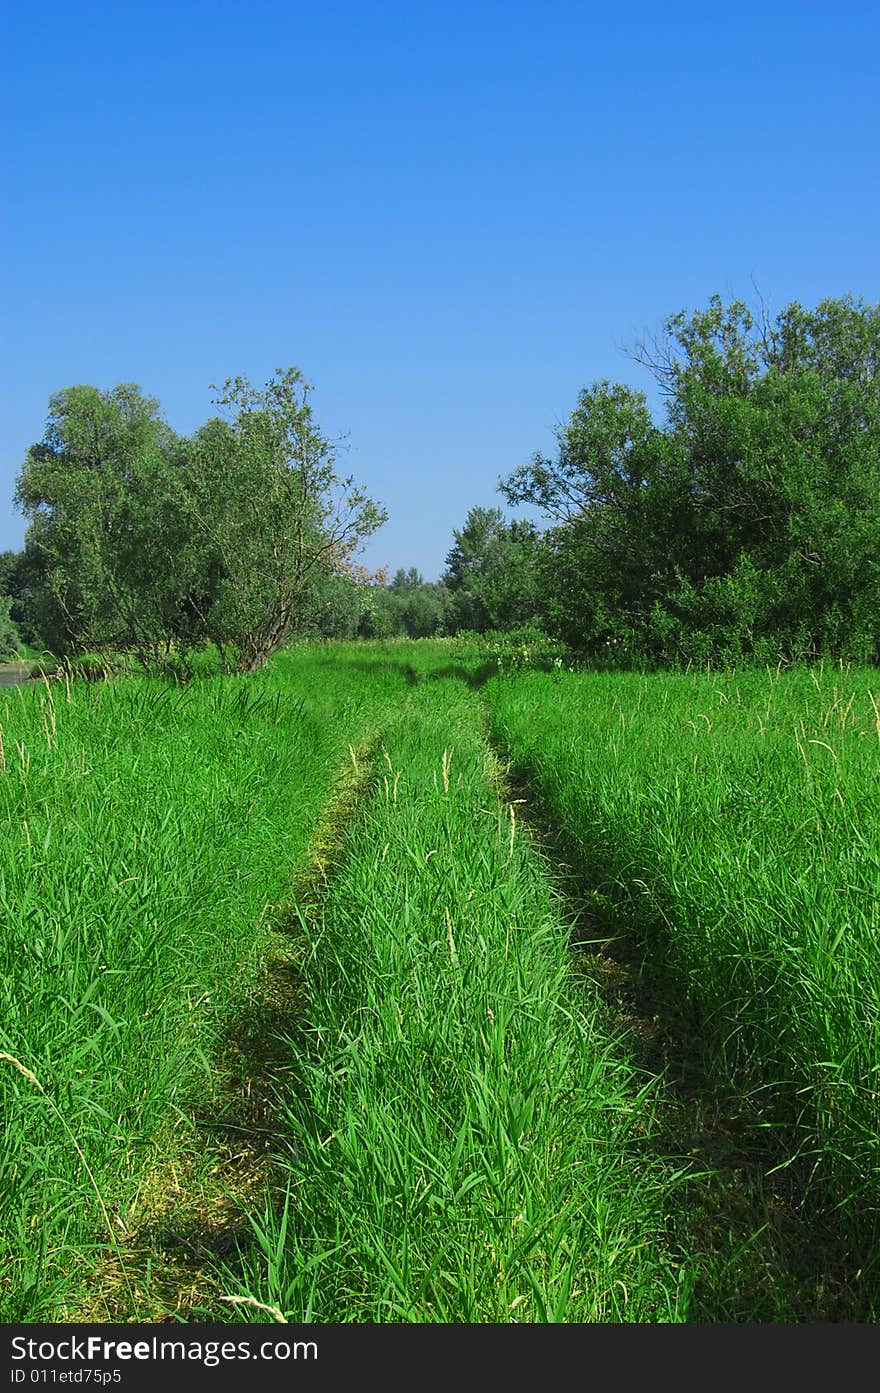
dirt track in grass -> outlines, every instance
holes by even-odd
[[[301,1009],[298,968],[309,922],[333,872],[347,825],[370,778],[377,737],[350,751],[312,838],[306,868],[271,927],[259,926],[264,938],[258,967],[223,1031],[221,1049],[213,1062],[213,1088],[204,1105],[185,1114],[157,1145],[154,1163],[146,1168],[138,1194],[125,1212],[111,1216],[118,1229],[115,1248],[107,1253],[88,1280],[89,1298],[63,1317],[70,1322],[186,1322],[230,1319],[217,1271],[219,1262],[234,1262],[236,1252],[254,1240],[244,1214],[279,1194],[279,1178],[271,1159],[276,1098],[284,1086],[290,1058],[283,1041]]]

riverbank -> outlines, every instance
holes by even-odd
[[[31,670],[34,665],[32,660],[24,659],[0,664],[0,687],[17,685],[31,680]]]

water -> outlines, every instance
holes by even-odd
[[[30,680],[30,669],[32,665],[30,662],[14,662],[10,663],[0,664],[0,688],[14,685],[18,685]]]

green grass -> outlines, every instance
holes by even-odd
[[[603,1015],[595,986],[572,973],[565,906],[552,891],[541,859],[497,785],[496,763],[482,735],[482,708],[468,682],[423,670],[404,710],[386,729],[370,796],[346,836],[340,866],[316,915],[296,926],[304,951],[302,1028],[288,1040],[290,1077],[278,1101],[278,1166],[286,1182],[286,1200],[251,1216],[258,1244],[228,1276],[227,1291],[260,1304],[235,1308],[242,1319],[263,1319],[261,1308],[278,1308],[290,1321],[451,1322],[675,1320],[687,1309],[687,1283],[668,1247],[665,1215],[677,1179],[650,1154],[654,1093],[637,1074]]]
[[[0,1095],[4,1127],[0,1148],[0,1320],[52,1319],[77,1293],[120,1226],[119,1218],[151,1158],[195,1098],[213,1087],[212,1049],[258,963],[265,936],[306,862],[310,836],[352,744],[374,735],[383,706],[405,690],[404,676],[390,666],[375,674],[367,690],[359,672],[329,660],[325,651],[284,654],[268,675],[197,682],[182,688],[132,676],[102,684],[58,683],[9,690],[0,697],[0,914]]]
[[[113,1318],[154,1316],[160,1298],[185,1319],[262,1319],[271,1307],[295,1321],[637,1321],[877,1317],[880,1223],[880,949],[880,723],[875,672],[668,675],[572,674],[537,644],[473,640],[301,645],[252,677],[200,677],[186,685],[124,674],[105,682],[46,682],[0,692],[0,1110],[0,1321],[60,1320],[77,1313],[115,1248]],[[134,1240],[132,1214],[160,1218],[156,1188],[182,1168],[161,1220],[186,1231],[186,1158],[202,1154],[213,1188],[246,1210],[220,1237],[239,1239],[235,1256],[206,1257],[186,1296],[173,1301],[174,1267],[152,1291],[124,1250]],[[657,1023],[613,1014],[577,941],[625,935],[674,1008],[679,1047],[701,1082],[652,1073],[634,1041]],[[795,1209],[802,1224],[815,1214],[846,1249],[852,1287],[826,1302],[770,1251]],[[229,1088],[258,1094],[271,1171],[246,1193],[211,1142],[211,1126],[236,1125]],[[699,1120],[715,1110],[728,1155],[717,1171]],[[540,843],[525,830],[524,788],[555,837]],[[770,1212],[764,1175],[790,1177],[785,1213]],[[229,1067],[229,1040],[251,1033],[254,1054]],[[218,1291],[260,1304],[218,1306]],[[147,1267],[167,1255],[160,1242],[145,1249]],[[285,969],[260,996],[278,952]]]
[[[710,1055],[715,1078],[745,1095],[778,1165],[794,1165],[802,1202],[828,1215],[847,1239],[869,1310],[880,1311],[876,1257],[880,1206],[880,764],[877,673],[829,670],[719,675],[529,674],[489,684],[495,735],[566,838],[595,894],[598,927],[632,934],[654,973],[664,977],[688,1005],[690,1033]]]

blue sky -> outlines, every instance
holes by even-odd
[[[666,314],[703,305],[711,293],[754,298],[753,282],[773,308],[845,293],[880,300],[880,9],[873,3],[568,3],[352,0],[79,4],[6,0],[2,38],[2,358],[0,362],[0,549],[20,546],[25,528],[11,497],[26,446],[42,436],[50,393],[70,384],[134,381],[159,399],[169,424],[186,434],[212,414],[210,384],[238,372],[262,383],[278,365],[297,364],[314,385],[314,413],[327,433],[348,438],[342,462],[389,510],[390,520],[363,553],[366,565],[415,566],[434,579],[470,506],[501,505],[496,481],[538,450],[552,450],[554,425],[570,414],[580,388],[603,376],[651,389],[650,379],[622,351],[639,335],[658,331]]]

